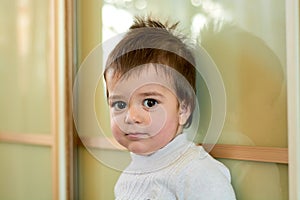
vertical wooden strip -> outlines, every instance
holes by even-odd
[[[74,181],[73,158],[74,156],[73,151],[74,147],[73,142],[73,132],[72,103],[71,105],[72,99],[72,87],[73,83],[72,79],[73,75],[73,69],[74,57],[73,52],[74,48],[73,43],[74,45],[74,26],[75,28],[74,21],[75,23],[74,17],[73,19],[75,10],[74,3],[72,0],[65,0],[65,38],[66,44],[65,53],[66,57],[65,64],[65,89],[64,93],[65,97],[65,113],[64,117],[65,125],[65,148],[66,156],[65,160],[66,166],[66,200],[74,200]]]
[[[50,42],[51,47],[50,54],[49,72],[50,76],[51,106],[51,133],[54,141],[51,148],[52,158],[52,190],[54,200],[59,199],[59,188],[58,175],[59,177],[58,168],[58,148],[57,144],[58,140],[57,141],[58,124],[57,119],[58,115],[57,94],[57,77],[58,55],[58,25],[57,27],[59,13],[58,12],[58,0],[50,0],[50,29],[51,33]]]
[[[300,134],[300,96],[299,92],[300,88],[300,74],[299,69],[300,65],[299,56],[299,33],[299,0],[286,0],[286,35],[287,69],[288,101],[288,127],[289,164],[289,199],[300,199],[300,146],[299,148]]]

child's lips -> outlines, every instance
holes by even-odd
[[[126,136],[126,137],[132,140],[136,140],[143,139],[147,138],[148,134],[144,133],[128,133],[124,135]]]

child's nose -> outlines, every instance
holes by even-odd
[[[131,124],[134,123],[142,123],[144,117],[142,115],[142,111],[137,107],[139,106],[130,106],[126,114],[125,119],[125,123]]]

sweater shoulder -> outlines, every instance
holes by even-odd
[[[174,182],[176,182],[176,189],[179,199],[185,199],[188,197],[197,197],[197,199],[235,199],[234,192],[231,183],[230,173],[227,167],[212,157],[208,153],[198,152],[204,150],[198,149],[193,149],[192,155],[186,156],[188,157],[190,156],[189,162],[187,162],[180,168],[180,172],[175,178]],[[222,198],[222,195],[227,198]],[[221,198],[214,198],[219,197]]]
[[[216,179],[218,178],[225,179],[230,182],[231,180],[230,172],[228,168],[222,163],[214,158],[203,149],[202,147],[194,146],[194,147],[187,151],[186,155],[182,158],[183,162],[182,166],[178,168],[180,168],[180,172],[181,176],[187,177],[191,176],[192,177],[206,178],[209,179],[211,178]]]

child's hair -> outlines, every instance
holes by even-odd
[[[158,71],[158,68],[162,70],[167,77],[171,77],[177,97],[181,103],[182,102],[191,109],[191,114],[193,111],[195,107],[196,78],[195,61],[192,51],[191,45],[187,45],[187,38],[176,33],[177,23],[170,25],[167,22],[164,24],[149,17],[144,19],[140,17],[136,17],[134,23],[121,41],[116,46],[110,54],[107,61],[104,76],[105,80],[108,71],[112,72],[114,79],[124,78],[125,74],[132,69],[147,64],[151,64],[145,66],[154,66]],[[186,127],[190,126],[192,120],[192,113],[191,115],[184,126]],[[188,83],[191,86],[187,86]]]

